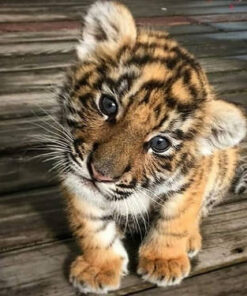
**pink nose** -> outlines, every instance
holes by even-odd
[[[94,179],[100,182],[110,182],[114,180],[111,177],[105,176],[101,173],[97,171],[92,163],[91,162],[91,166],[92,174]]]

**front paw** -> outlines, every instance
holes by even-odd
[[[100,258],[95,257],[92,261],[85,256],[78,256],[71,266],[70,277],[70,281],[77,290],[82,293],[92,293],[103,294],[109,291],[114,290],[119,288],[121,278],[122,262],[121,257],[116,257],[112,259]]]
[[[164,253],[164,256],[160,257],[155,257],[155,255],[151,256],[140,256],[139,261],[138,270],[138,274],[142,275],[142,278],[145,280],[158,285],[159,286],[166,286],[179,284],[183,278],[189,275],[190,269],[190,262],[188,256],[185,254],[175,258],[166,258]]]

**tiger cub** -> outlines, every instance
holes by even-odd
[[[226,193],[231,184],[238,159],[238,144],[244,138],[246,131],[246,122],[243,112],[234,105],[216,98],[201,67],[192,56],[166,33],[137,28],[132,16],[126,7],[119,3],[106,1],[93,4],[86,15],[81,41],[77,47],[78,63],[71,68],[59,99],[62,108],[62,124],[66,134],[58,140],[63,144],[60,162],[64,165],[61,176],[63,190],[67,200],[69,221],[83,253],[71,264],[70,279],[73,285],[81,292],[104,293],[119,288],[121,277],[128,272],[128,255],[122,243],[124,233],[144,230],[144,237],[139,249],[139,261],[137,271],[143,279],[161,286],[177,284],[190,273],[190,257],[196,255],[201,248],[200,221],[203,214]]]

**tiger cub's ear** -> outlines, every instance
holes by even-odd
[[[133,18],[131,14],[127,8],[123,5],[117,2],[105,1],[98,1],[91,6],[88,11],[84,19],[84,26],[82,36],[80,43],[77,47],[77,54],[79,59],[83,60],[95,51],[99,45],[104,47],[106,51],[109,50],[113,50],[120,47],[122,44],[126,44],[130,45],[135,42],[136,38],[136,26]]]
[[[204,155],[208,155],[212,153],[216,149],[223,149],[232,147],[238,144],[245,137],[246,133],[246,119],[243,113],[239,108],[232,104],[221,100],[213,100],[208,103],[207,116],[205,124],[205,129],[202,135],[199,139],[198,144],[199,151]]]

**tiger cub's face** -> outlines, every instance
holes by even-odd
[[[210,154],[215,147],[220,148],[238,143],[229,135],[230,123],[221,123],[220,137],[217,127],[223,118],[221,104],[227,108],[231,105],[220,101],[213,102],[205,75],[194,58],[183,49],[165,33],[152,31],[137,30],[131,15],[125,7],[119,4],[109,2],[99,3],[90,9],[86,17],[82,40],[77,49],[79,61],[69,74],[68,81],[61,96],[61,102],[64,112],[64,125],[73,138],[68,141],[69,152],[65,153],[69,169],[63,177],[65,184],[75,192],[95,202],[113,202],[134,199],[138,202],[138,198],[142,196],[142,203],[148,204],[165,193],[180,191],[186,186],[187,179],[202,154]]]

